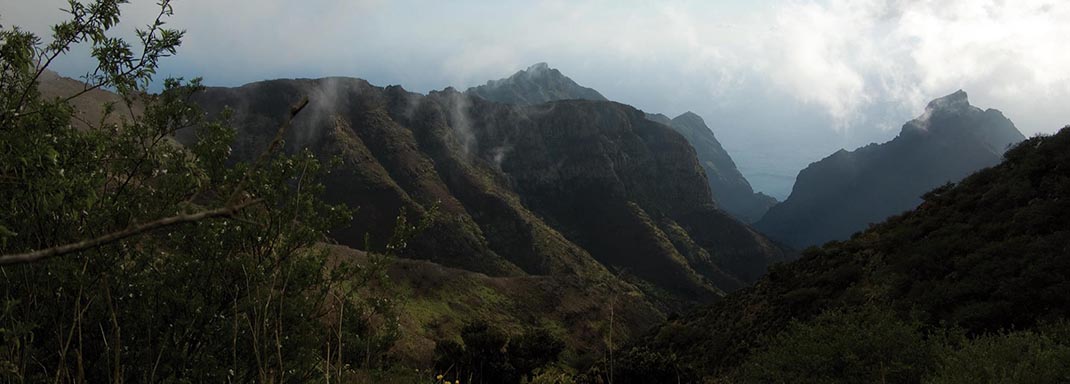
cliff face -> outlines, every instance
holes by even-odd
[[[314,80],[280,80],[257,83],[234,89],[211,88],[196,100],[211,114],[218,114],[225,105],[234,109],[233,125],[241,128],[235,155],[249,157],[266,144],[289,104],[307,94],[311,105],[296,119],[286,141],[289,152],[307,147],[323,158],[337,157],[341,160],[325,181],[329,199],[359,208],[351,225],[332,234],[339,243],[362,249],[365,232],[374,240],[387,238],[399,209],[417,216],[439,206],[433,226],[412,242],[408,256],[496,276],[537,275],[574,275],[624,284],[617,275],[669,305],[682,301],[706,301],[757,278],[770,262],[783,259],[785,255],[762,236],[716,209],[694,152],[683,137],[662,125],[647,120],[642,112],[621,104],[602,101],[571,100],[534,105],[513,105],[490,102],[449,89],[424,96],[395,87],[379,88],[357,79],[334,78]]]
[[[798,249],[832,240],[842,240],[874,223],[917,206],[924,192],[949,182],[954,182],[977,170],[997,164],[1009,145],[1024,140],[1024,136],[996,109],[983,110],[969,105],[966,93],[960,91],[930,102],[922,116],[904,125],[900,134],[893,140],[879,145],[874,144],[852,151],[839,151],[801,171],[789,198],[771,209],[755,226],[765,233]]]
[[[686,138],[696,150],[696,154],[706,174],[714,199],[722,209],[745,222],[752,223],[760,219],[778,201],[770,196],[754,192],[750,184],[740,172],[732,159],[700,116],[687,112],[670,120],[666,119],[668,125]]]

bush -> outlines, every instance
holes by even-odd
[[[1060,343],[1051,336],[1031,331],[1021,331],[980,337],[964,344],[961,348],[941,359],[939,366],[929,383],[938,384],[1016,383],[1070,383],[1070,346]]]
[[[932,369],[936,356],[943,351],[943,343],[928,339],[917,322],[900,320],[890,310],[869,306],[856,310],[834,310],[822,314],[810,322],[794,322],[785,331],[769,340],[766,348],[751,355],[739,371],[737,381],[751,383],[825,383],[842,382],[917,383]]]

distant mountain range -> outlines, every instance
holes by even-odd
[[[647,118],[676,130],[691,144],[707,177],[714,200],[720,208],[747,223],[757,221],[776,201],[773,197],[754,192],[751,186],[739,171],[733,161],[701,117],[690,111],[671,119],[661,114],[648,114]],[[507,78],[489,81],[484,85],[468,89],[465,93],[492,101],[512,104],[529,105],[560,100],[584,100],[605,101],[605,97],[595,90],[581,86],[556,69],[551,68],[545,63],[538,63]]]
[[[841,150],[809,166],[799,173],[791,195],[783,202],[772,207],[755,226],[771,237],[799,249],[833,240],[842,240],[874,223],[913,208],[922,202],[921,194],[946,183],[955,182],[975,171],[998,164],[1007,147],[1026,139],[1002,113],[995,109],[982,110],[969,104],[967,94],[961,90],[929,103],[923,115],[905,124],[897,138],[882,144],[874,144],[851,151]]]

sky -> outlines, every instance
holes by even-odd
[[[232,86],[270,78],[348,76],[364,78],[377,85],[399,84],[411,91],[425,92],[450,86],[462,89],[509,75],[536,62],[546,62],[584,86],[595,88],[607,97],[649,112],[674,116],[690,110],[703,117],[755,188],[783,200],[790,192],[794,177],[803,167],[841,148],[849,149],[893,138],[906,121],[921,114],[927,101],[963,89],[976,107],[1000,109],[1024,134],[1051,133],[1070,122],[1070,9],[1066,0],[916,0],[588,1],[545,1],[281,0],[176,0],[168,26],[188,31],[178,55],[163,62],[159,76],[202,77],[207,85]],[[19,26],[47,37],[48,26],[62,19],[65,0],[0,0],[0,26]],[[116,33],[129,36],[133,29],[153,20],[156,1],[135,0],[123,7],[124,21]],[[86,72],[91,61],[83,48],[56,63],[54,69],[73,78]]]

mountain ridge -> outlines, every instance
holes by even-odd
[[[749,356],[768,348],[770,337],[783,331],[792,321],[808,321],[826,312],[874,305],[930,327],[950,327],[971,336],[1034,329],[1040,324],[1068,318],[1065,290],[1070,279],[1070,263],[1065,245],[1070,238],[1070,206],[1065,198],[1070,186],[1065,175],[1070,162],[1070,126],[1053,135],[1030,138],[1007,151],[1003,163],[981,170],[957,182],[927,192],[920,206],[875,225],[845,241],[835,241],[806,250],[802,258],[770,269],[769,274],[748,288],[728,295],[725,299],[676,318],[648,334],[635,344],[681,358],[676,368],[687,368],[704,375],[727,376],[744,366]]]
[[[418,216],[439,203],[440,214],[426,234],[414,239],[409,256],[495,276],[574,274],[616,280],[615,273],[646,291],[667,309],[695,300],[707,302],[760,276],[770,262],[786,258],[784,252],[756,232],[716,210],[693,149],[682,136],[668,128],[645,119],[644,113],[626,105],[607,101],[568,100],[532,105],[517,105],[492,102],[451,89],[420,95],[396,86],[380,88],[358,79],[329,78],[263,81],[236,88],[210,88],[194,98],[214,117],[227,105],[234,109],[234,125],[242,128],[233,152],[240,157],[255,153],[273,133],[279,107],[303,95],[310,95],[310,106],[296,118],[285,142],[288,153],[308,148],[322,157],[340,156],[340,165],[325,182],[328,200],[360,207],[351,226],[333,233],[340,243],[362,249],[364,232],[383,239],[399,209]]]
[[[738,169],[734,161],[716,138],[713,132],[699,115],[689,111],[670,120],[668,125],[682,134],[693,144],[707,176],[715,199],[723,209],[749,224],[758,221],[768,209],[777,203],[775,198],[753,190],[750,184]]]
[[[666,125],[684,136],[696,151],[700,164],[705,171],[715,201],[719,207],[746,223],[754,223],[777,201],[771,197],[754,191],[749,183],[738,170],[734,162],[702,118],[693,112],[688,111],[672,119],[660,114],[647,114],[648,119]],[[591,88],[582,87],[559,71],[545,63],[538,63],[507,78],[488,81],[486,85],[470,88],[464,93],[475,95],[487,100],[510,104],[530,105],[560,100],[585,100],[606,101],[606,98]]]
[[[966,93],[961,90],[930,102],[922,115],[904,124],[899,135],[892,140],[881,144],[871,144],[852,151],[840,150],[800,171],[791,195],[784,201],[771,208],[755,226],[771,237],[798,249],[832,240],[841,240],[873,223],[915,207],[921,202],[920,196],[926,191],[948,182],[954,182],[977,170],[997,164],[1008,146],[1025,138],[1003,114],[995,109],[982,110],[969,104]]]

